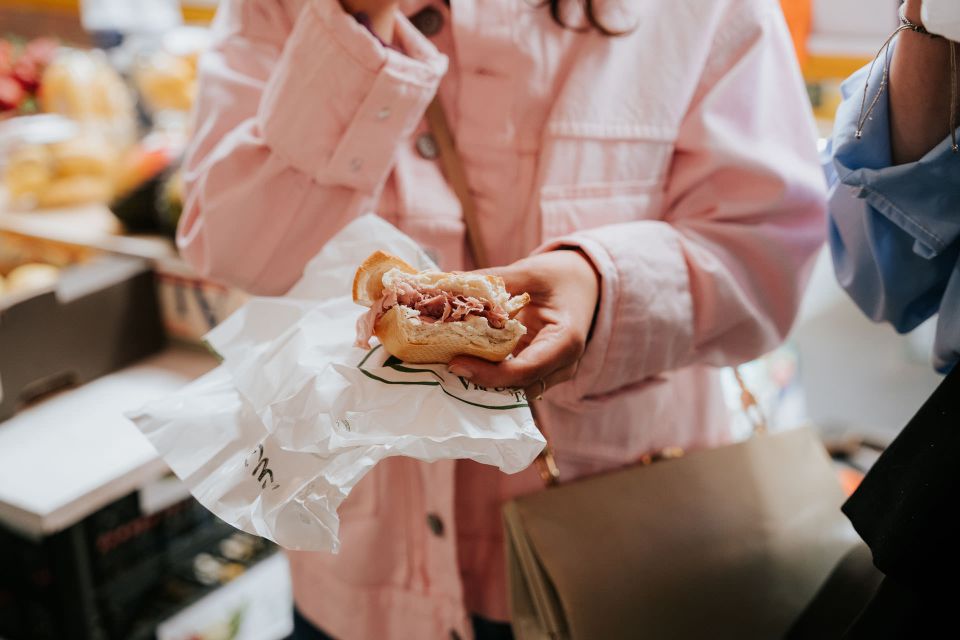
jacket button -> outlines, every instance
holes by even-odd
[[[429,6],[410,17],[411,23],[425,36],[430,37],[439,32],[443,28],[444,18],[440,11],[436,7]]]
[[[418,152],[421,157],[430,160],[436,159],[439,154],[439,150],[435,137],[430,133],[424,133],[416,138],[415,145]]]
[[[444,525],[442,520],[436,513],[429,513],[426,518],[427,524],[430,530],[435,536],[440,537],[444,534]]]

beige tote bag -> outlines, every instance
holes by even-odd
[[[632,468],[560,486],[514,500],[504,507],[510,598],[514,630],[518,640],[643,638],[676,640],[709,638],[770,639],[782,637],[835,565],[858,539],[839,508],[844,498],[828,456],[813,430],[805,428],[773,434],[758,434],[744,442]]]

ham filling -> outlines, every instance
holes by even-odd
[[[456,294],[433,288],[419,288],[407,282],[400,281],[394,290],[385,290],[380,300],[357,320],[357,346],[368,348],[377,320],[391,308],[399,304],[419,312],[419,320],[424,323],[449,322],[463,321],[472,316],[485,318],[492,328],[501,329],[505,327],[509,319],[508,314],[498,305],[484,299]]]

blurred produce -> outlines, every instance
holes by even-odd
[[[5,275],[0,271],[0,300],[7,296],[45,289],[55,284],[60,278],[60,268],[49,263],[33,261],[20,264],[13,268],[8,270]]]
[[[160,42],[138,50],[132,73],[134,83],[148,112],[155,114],[171,111],[184,114],[192,108],[196,94],[198,61],[200,54],[209,46],[209,30],[197,27],[181,27],[165,33]]]
[[[151,122],[151,132],[122,162],[123,167],[110,208],[130,231],[160,232],[173,237],[183,208],[183,186],[179,166],[183,151],[189,136],[188,116],[195,100],[199,56],[210,44],[210,34],[207,28],[187,26],[169,30],[160,38],[133,38],[125,43],[123,55],[116,59],[128,59],[129,74],[140,98],[140,105]]]
[[[49,184],[53,177],[52,164],[49,151],[46,147],[37,145],[35,146],[25,146],[14,152],[8,160],[8,164],[5,174],[5,183],[11,198],[17,198],[39,192]]]
[[[66,207],[81,204],[108,201],[111,189],[109,181],[103,177],[78,175],[58,178],[52,182],[42,191],[37,195],[37,203],[40,208],[47,208]]]
[[[57,51],[59,45],[56,40],[48,38],[39,38],[25,43],[8,39],[0,39],[0,118],[37,112],[36,99],[42,85],[41,78]]]
[[[109,206],[111,210],[130,232],[162,232],[172,235],[175,231],[181,205],[182,193],[178,169],[180,149],[175,145],[170,145],[166,137],[158,135],[150,135],[127,152],[121,164],[122,168],[117,177],[115,195]]]
[[[16,268],[27,263],[41,263],[61,268],[88,262],[96,255],[95,251],[87,247],[59,242],[15,233],[8,231],[0,231],[0,274],[8,274]]]
[[[46,69],[42,76],[43,90],[40,96],[40,103],[44,112],[63,115],[107,135],[119,147],[133,142],[136,122],[134,104],[130,92],[119,74],[112,68],[103,52],[97,50],[87,51],[73,49],[61,51]]]
[[[115,196],[120,197],[125,196],[149,179],[154,177],[162,172],[170,166],[175,150],[161,140],[153,136],[149,136],[128,149],[121,159],[115,182]]]
[[[60,207],[95,202],[107,202],[112,196],[116,177],[119,154],[116,148],[105,136],[94,131],[86,131],[59,141],[43,144],[22,143],[9,152],[4,173],[4,183],[11,198],[15,202],[43,207]]]
[[[112,148],[108,141],[99,136],[87,133],[51,146],[51,154],[57,174],[63,176],[87,175],[100,176],[110,176],[113,172],[117,157],[116,150]]]
[[[52,265],[41,263],[27,263],[12,270],[6,277],[5,294],[11,294],[31,290],[44,289],[56,283],[59,278],[60,270]]]
[[[40,106],[48,115],[11,118],[0,127],[0,163],[4,163],[3,181],[14,205],[20,207],[65,207],[88,203],[109,202],[114,196],[121,156],[135,140],[136,122],[133,98],[122,78],[110,65],[103,52],[60,48],[51,40],[37,40],[25,45],[13,55],[11,46],[0,49],[0,72],[4,69],[4,60],[9,59],[10,72],[23,92],[37,91]],[[0,82],[0,97],[5,86]],[[11,93],[11,99],[22,100]]]
[[[14,208],[59,207],[101,202],[108,205],[129,231],[174,233],[182,208],[182,181],[176,170],[189,134],[188,114],[195,100],[198,58],[209,43],[209,30],[199,27],[179,27],[160,34],[138,34],[108,55],[99,50],[89,51],[60,47],[55,40],[43,39],[20,45],[0,40],[0,107],[11,115],[25,113],[26,105],[36,97],[29,109],[44,111],[44,116],[11,117],[0,123],[0,175]],[[147,135],[138,141],[140,124],[148,129]]]
[[[182,171],[178,169],[169,176],[163,185],[158,207],[160,230],[171,236],[175,235],[183,207],[184,189],[182,175]]]
[[[196,91],[197,67],[197,55],[176,56],[164,51],[158,51],[141,59],[136,68],[134,78],[136,86],[149,111],[154,112],[169,110],[189,111],[193,104]]]
[[[23,88],[13,77],[7,76],[0,76],[0,112],[4,113],[17,111],[26,100],[27,94]]]

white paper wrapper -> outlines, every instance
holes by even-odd
[[[254,298],[206,337],[212,348],[224,358],[222,365],[171,397],[152,403],[131,417],[175,473],[186,482],[197,499],[220,518],[242,530],[268,538],[289,549],[337,551],[339,545],[337,508],[356,484],[381,458],[402,455],[426,461],[468,458],[514,474],[530,465],[546,443],[535,425],[522,391],[482,389],[450,374],[443,365],[406,365],[391,357],[378,345],[368,351],[354,346],[356,320],[364,309],[351,302],[352,277],[359,262],[378,248],[389,251],[421,269],[435,267],[414,242],[380,218],[365,215],[336,235],[307,267],[302,279],[285,298]]]

